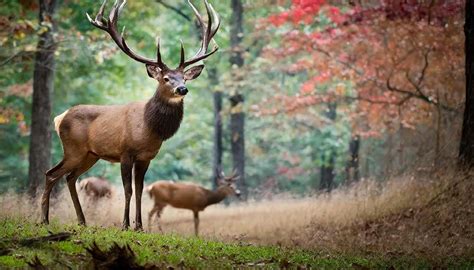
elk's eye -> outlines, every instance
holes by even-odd
[[[164,81],[167,82],[169,82],[169,78],[168,77],[164,77]]]

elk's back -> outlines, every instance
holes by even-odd
[[[98,156],[103,159],[114,162],[119,162],[123,152],[132,152],[137,154],[137,160],[150,160],[157,154],[161,144],[161,140],[151,135],[149,130],[143,124],[145,102],[137,102],[124,105],[79,105],[72,108],[55,118],[65,153],[73,155],[90,152]]]

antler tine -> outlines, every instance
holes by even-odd
[[[184,46],[182,40],[180,40],[181,46],[181,52],[180,65],[178,66],[182,66],[182,65],[185,61],[185,55]]]
[[[106,4],[108,0],[104,0],[104,1],[99,10],[99,11],[94,20],[86,13],[86,15],[91,24],[98,28],[107,32],[122,51],[130,57],[135,60],[142,63],[157,66],[161,68],[165,68],[167,66],[161,61],[161,57],[158,57],[157,61],[139,55],[134,52],[127,44],[124,37],[125,33],[125,27],[120,35],[117,29],[117,25],[120,14],[126,4],[126,1],[116,0],[113,6],[107,20],[103,17]],[[159,45],[158,47],[158,55],[159,53]]]
[[[168,69],[167,65],[162,61],[161,53],[160,48],[160,38],[157,38],[157,65],[162,69]]]
[[[108,0],[104,0],[95,19],[96,22],[101,22],[102,24],[103,20],[103,15],[107,1]]]
[[[209,4],[209,6],[213,15],[214,19],[215,23],[216,21],[217,26],[215,28],[212,32],[211,36],[213,37],[217,32],[220,26],[221,21],[213,7],[212,4]]]
[[[211,34],[212,26],[213,20],[212,22],[213,17],[211,14],[210,7],[209,9],[209,4],[207,0],[205,0],[205,6],[208,17],[208,21],[206,33],[206,37],[205,41],[206,47],[206,49],[212,37],[208,36]]]
[[[108,22],[106,19],[104,22],[103,17],[103,15],[107,1],[108,0],[104,0],[94,20],[90,17],[90,16],[86,11],[86,15],[90,23],[99,28],[107,31]],[[104,27],[104,23],[106,24]]]
[[[185,68],[185,67],[195,63],[204,59],[215,53],[219,49],[216,43],[211,52],[207,53],[206,52],[208,48],[210,41],[213,40],[213,37],[216,33],[220,25],[220,21],[218,16],[211,4],[209,4],[207,0],[204,1],[208,18],[208,23],[206,26],[202,17],[190,0],[188,0],[188,4],[190,5],[194,12],[196,16],[202,29],[202,37],[201,46],[197,53],[189,60],[184,62],[180,64],[179,68]],[[217,26],[213,29],[213,21],[217,22]]]

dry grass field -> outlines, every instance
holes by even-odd
[[[337,190],[329,194],[317,194],[303,198],[295,198],[288,195],[276,196],[271,200],[240,202],[234,202],[227,206],[223,204],[211,206],[201,213],[200,233],[202,237],[208,239],[267,245],[279,245],[331,252],[341,252],[353,254],[367,254],[380,253],[390,256],[420,256],[434,260],[441,260],[451,257],[473,258],[474,228],[474,212],[472,204],[473,177],[450,172],[442,176],[418,177],[407,176],[393,179],[383,184],[373,181],[363,181],[349,188]],[[123,202],[122,187],[117,186],[111,199],[102,199],[97,202],[88,201],[82,194],[82,201],[88,225],[111,227],[120,227],[123,213]],[[39,220],[39,201],[31,202],[25,197],[12,194],[5,194],[0,197],[0,218],[26,217],[30,220]],[[167,234],[193,235],[192,211],[166,207],[161,219],[163,232]],[[75,223],[76,219],[73,207],[67,190],[63,190],[52,203],[51,218],[66,224]],[[144,223],[150,233],[160,233],[154,221],[148,226],[147,218],[148,212],[152,207],[152,200],[144,193],[143,201]],[[132,220],[134,216],[133,210],[131,214]]]

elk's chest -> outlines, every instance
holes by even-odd
[[[167,140],[175,134],[179,128],[183,117],[183,104],[168,104],[164,102],[148,102],[145,109],[144,118],[144,123],[148,129],[152,132],[154,136],[158,137],[161,141]]]

